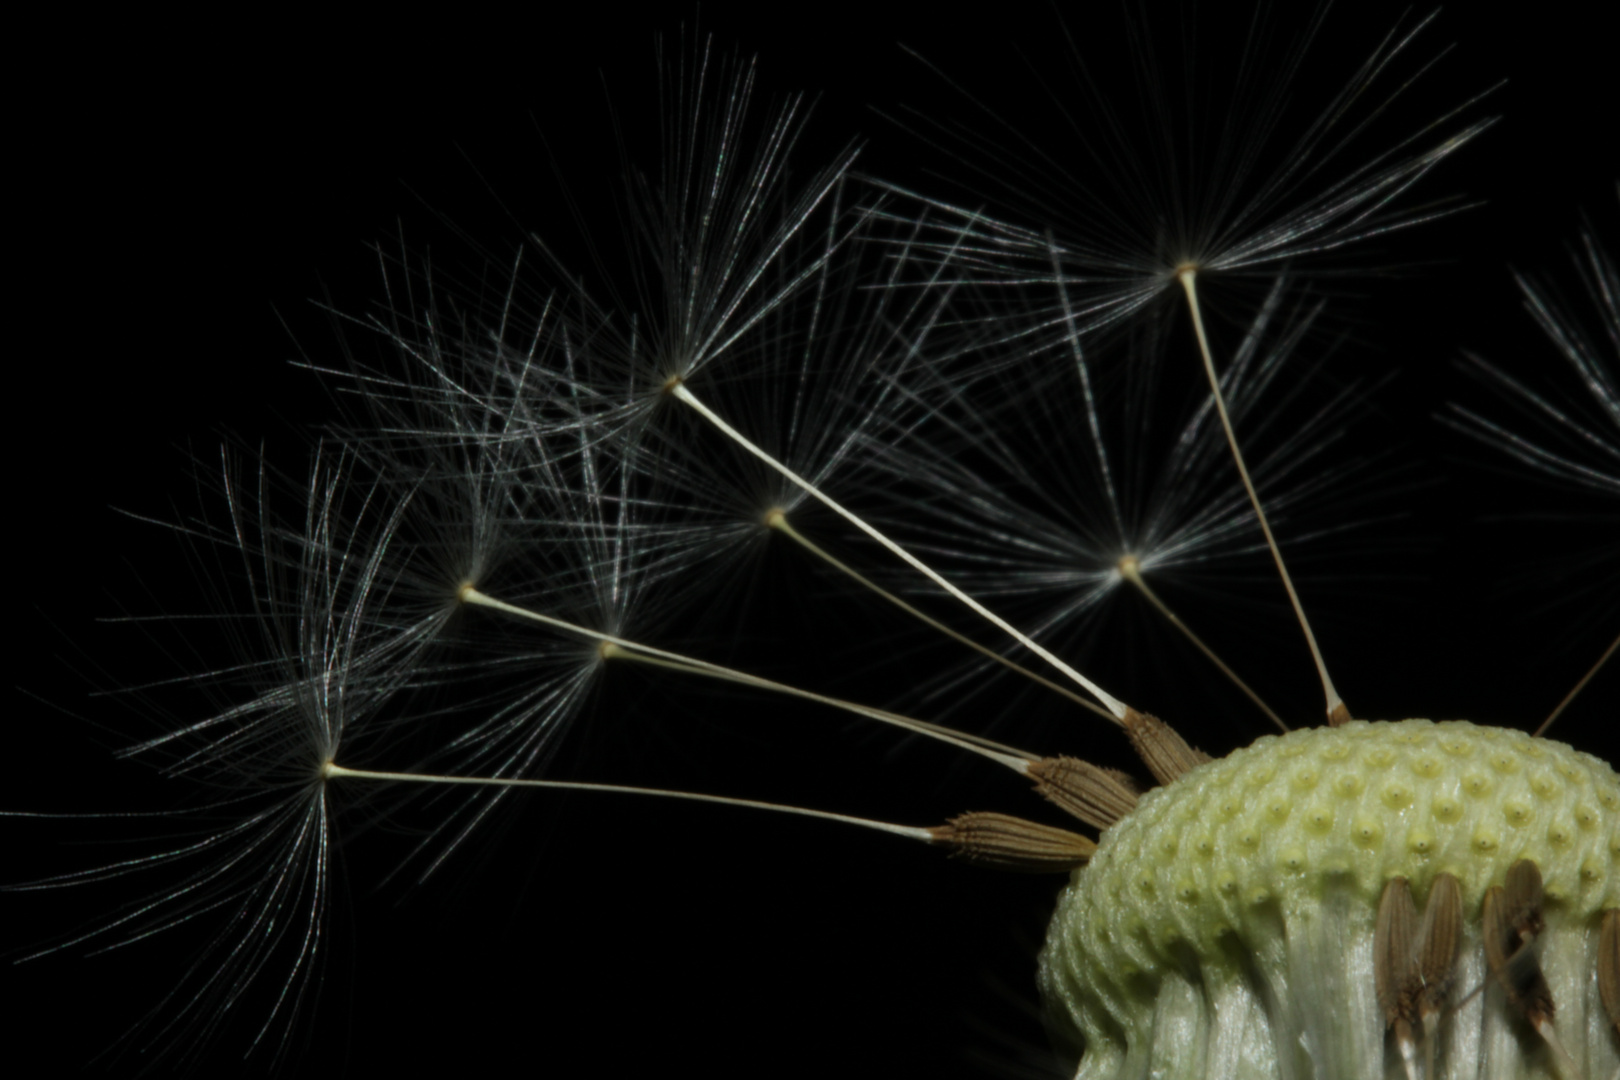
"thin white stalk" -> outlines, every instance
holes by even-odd
[[[1139,562],[1134,555],[1120,560],[1118,567],[1121,576],[1138,589],[1145,599],[1165,618],[1184,635],[1272,720],[1280,730],[1286,733],[1290,729],[1260,696],[1250,687],[1189,627],[1159,598],[1141,575]]]
[[[928,843],[936,843],[935,833],[927,828],[907,826],[830,812],[753,800],[652,788],[597,783],[490,777],[473,777],[350,769],[329,761],[322,769],[323,777],[329,779],[349,779],[412,783],[587,791],[650,796],[764,810],[854,825]]]
[[[996,749],[983,745],[982,741],[937,725],[880,709],[809,691],[709,662],[645,645],[529,610],[489,596],[469,585],[462,588],[462,602],[484,607],[602,643],[602,656],[609,659],[619,657],[781,694],[825,705],[935,739],[987,758],[1022,774],[1035,755],[1009,748]]]
[[[1349,718],[1349,712],[1335,688],[1319,647],[1251,479],[1243,456],[1239,447],[1219,383],[1200,310],[1195,281],[1196,270],[1184,267],[1177,275],[1185,291],[1201,355],[1219,417],[1243,484],[1251,502],[1285,588],[1307,641],[1321,681],[1326,701],[1326,713],[1330,723],[1340,723]]]
[[[975,612],[1014,638],[1084,688],[1103,704],[1116,722],[1123,722],[1128,707],[1081,674],[1054,654],[998,616],[857,515],[847,509],[748,439],[696,398],[683,383],[676,382],[669,387],[668,392],[695,410],[730,439],[829,508]]]
[[[805,537],[793,527],[782,510],[773,510],[766,516],[766,524],[792,539],[810,553],[826,562],[858,583],[930,627],[990,659],[1089,710],[1113,719],[1107,711],[1065,687],[1037,674],[942,623],[880,586]]]

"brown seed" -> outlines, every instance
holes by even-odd
[[[1450,873],[1441,873],[1434,879],[1426,902],[1423,920],[1415,944],[1418,976],[1420,981],[1419,1006],[1427,1037],[1433,1038],[1435,1033],[1427,1030],[1431,1019],[1443,1010],[1455,978],[1455,963],[1461,936],[1462,906],[1459,881]]]
[[[1579,1068],[1559,1038],[1554,1024],[1555,1002],[1533,949],[1534,939],[1543,927],[1541,907],[1542,885],[1539,869],[1530,860],[1519,860],[1509,870],[1504,886],[1490,888],[1485,895],[1483,916],[1486,957],[1493,977],[1503,986],[1509,1007],[1516,1009],[1534,1027],[1560,1065],[1561,1073],[1578,1079],[1581,1075]]]
[[[1399,1023],[1409,1024],[1417,1019],[1416,993],[1421,987],[1418,981],[1414,944],[1418,928],[1418,913],[1406,878],[1396,877],[1387,882],[1381,897],[1375,933],[1374,964],[1376,994],[1388,1026],[1395,1027]]]
[[[1159,783],[1167,785],[1197,766],[1211,760],[1207,754],[1191,747],[1170,725],[1156,717],[1127,707],[1123,723],[1132,745],[1139,757]]]
[[[1101,771],[1116,781],[1132,794],[1133,799],[1139,798],[1143,790],[1137,779],[1127,772],[1121,769],[1109,767],[1102,767]]]
[[[1087,862],[1096,850],[1096,844],[1088,838],[1069,831],[994,812],[973,812],[954,817],[947,824],[933,828],[934,842],[951,847],[954,856],[979,865],[1021,872],[1067,872]]]
[[[1493,886],[1486,892],[1483,908],[1483,934],[1487,964],[1492,974],[1504,988],[1510,1005],[1540,1029],[1554,1016],[1555,1007],[1550,990],[1531,946],[1541,927],[1541,881],[1539,871],[1529,860],[1520,860],[1509,869],[1505,886]]]
[[[1543,929],[1544,924],[1542,915],[1543,885],[1538,866],[1529,859],[1520,859],[1509,868],[1504,885],[1504,899],[1507,905],[1506,916],[1523,941],[1529,941]]]
[[[1429,1067],[1421,1075],[1433,1075],[1433,1056],[1438,1036],[1437,1018],[1444,1007],[1455,975],[1454,967],[1461,927],[1461,893],[1455,876],[1439,874],[1430,889],[1421,924],[1407,879],[1398,877],[1386,883],[1379,906],[1374,945],[1374,972],[1376,993],[1388,1027],[1392,1029],[1409,1077],[1418,1077],[1417,1051],[1419,1031],[1428,1050]]]
[[[1039,794],[1078,819],[1098,829],[1108,828],[1133,810],[1139,797],[1135,788],[1115,770],[1103,769],[1076,758],[1059,756],[1046,758],[1030,763],[1026,769]]]

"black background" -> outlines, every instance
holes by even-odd
[[[147,724],[89,688],[137,681],[120,644],[138,631],[93,622],[188,584],[169,538],[110,509],[164,517],[186,502],[185,463],[230,430],[297,472],[308,433],[332,415],[327,389],[286,362],[302,350],[319,359],[333,331],[311,297],[357,312],[376,299],[374,243],[398,237],[470,261],[457,229],[505,257],[525,229],[543,231],[573,252],[540,135],[592,221],[612,221],[597,180],[617,173],[602,84],[626,115],[652,94],[653,35],[693,15],[621,8],[562,16],[248,17],[37,27],[13,109],[10,338],[14,678],[0,808],[64,812],[162,807],[167,797],[143,766],[110,758]],[[709,1075],[976,1075],[1009,1071],[1017,1043],[1039,1044],[1031,971],[1055,882],[965,870],[926,850],[836,828],[630,800],[533,798],[425,886],[376,885],[385,855],[341,846],[324,992],[300,1033],[291,1074],[334,1076],[504,1067],[563,1076],[696,1068]],[[1559,574],[1567,547],[1603,543],[1594,500],[1474,467],[1485,456],[1430,421],[1445,400],[1478,395],[1451,367],[1463,347],[1555,381],[1564,377],[1517,302],[1507,266],[1564,271],[1582,207],[1615,242],[1615,149],[1602,32],[1554,3],[1508,22],[1446,12],[1433,39],[1460,45],[1444,74],[1461,95],[1508,78],[1490,105],[1505,120],[1428,186],[1486,200],[1483,207],[1386,244],[1392,260],[1435,260],[1404,277],[1371,275],[1341,300],[1353,358],[1400,375],[1380,400],[1384,438],[1412,465],[1401,518],[1378,527],[1396,557],[1364,561],[1373,578],[1325,581],[1312,612],[1341,689],[1359,715],[1456,717],[1533,727],[1615,632],[1615,581]],[[1042,814],[1016,782],[798,710],[767,731],[748,700],[678,696],[600,736],[601,778],[765,797],[921,824],[973,807]],[[901,40],[988,95],[1028,92],[1014,48],[1051,38],[1054,14],[1039,6],[944,22],[929,8],[829,4],[764,12],[706,4],[698,25],[761,59],[762,92],[821,94],[803,161],[864,137],[863,169],[926,184],[925,153],[868,107],[943,99],[936,79],[895,47]],[[59,955],[0,970],[0,1025],[10,1046],[45,1046],[64,1074],[80,1069],[161,994],[166,971],[208,927],[198,924],[106,957]],[[1178,643],[1148,630],[1112,681],[1218,753],[1264,730]],[[1281,614],[1262,607],[1238,613],[1237,665],[1292,716],[1311,714],[1315,681]],[[20,948],[93,920],[117,889],[3,898],[0,945]],[[5,821],[6,880],[106,861],[107,848],[74,848],[76,825]],[[1562,738],[1607,755],[1620,697],[1612,668],[1561,723]],[[1398,10],[1363,4],[1340,12],[1315,57],[1342,72]],[[845,685],[869,701],[892,700],[908,668],[863,651]],[[1117,736],[1079,722],[1067,735],[1047,725],[1036,748],[1122,760]],[[269,1055],[239,1058],[250,1024],[229,1022],[207,1073],[258,1075]],[[1578,515],[1568,522],[1498,520],[1506,510]],[[124,1075],[141,1064],[127,1055],[88,1066]],[[1188,598],[1196,624],[1219,626],[1222,614]],[[1066,14],[1086,46],[1086,14]],[[834,652],[815,638],[782,644]]]

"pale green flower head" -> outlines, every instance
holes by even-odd
[[[1528,947],[1552,994],[1555,1035],[1583,1077],[1609,1078],[1620,1065],[1620,1051],[1598,988],[1603,912],[1620,904],[1620,779],[1610,764],[1560,743],[1469,723],[1410,720],[1305,729],[1267,737],[1144,795],[1134,812],[1106,831],[1090,864],[1075,871],[1059,902],[1041,959],[1040,982],[1055,1032],[1086,1047],[1078,1077],[1249,1078],[1545,1077],[1568,1071],[1515,1004],[1487,961],[1483,912],[1487,894],[1521,858],[1534,862],[1544,883],[1543,928]],[[1406,1062],[1379,991],[1380,903],[1389,882],[1402,878],[1421,902],[1441,874],[1454,878],[1460,894],[1460,931],[1444,1006],[1411,1044],[1414,1061]]]

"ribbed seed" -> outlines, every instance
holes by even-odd
[[[1455,978],[1455,967],[1462,929],[1462,906],[1460,885],[1456,877],[1448,873],[1441,873],[1433,880],[1416,942],[1417,968],[1422,989],[1419,994],[1419,1009],[1427,1037],[1434,1038],[1437,1033],[1431,1029],[1431,1019],[1437,1017],[1444,1008]]]
[[[1483,928],[1487,965],[1503,987],[1510,1007],[1517,1009],[1536,1030],[1568,1075],[1579,1077],[1579,1068],[1559,1039],[1554,1026],[1555,1002],[1532,946],[1544,926],[1542,914],[1543,887],[1539,868],[1530,860],[1520,860],[1509,867],[1504,886],[1489,888],[1484,899]]]
[[[1155,716],[1127,708],[1123,723],[1132,745],[1139,757],[1159,783],[1167,785],[1199,765],[1211,760],[1210,756],[1193,748],[1169,725]]]
[[[1081,821],[1098,829],[1108,828],[1135,809],[1139,793],[1124,774],[1095,766],[1080,759],[1060,756],[1045,758],[1030,764],[1026,769],[1039,794]]]
[[[950,819],[948,823],[931,830],[935,842],[951,847],[953,856],[984,866],[1023,872],[1067,872],[1087,862],[1096,850],[1096,844],[1084,836],[1062,829],[995,812],[972,812]]]
[[[1374,944],[1374,968],[1377,999],[1386,1019],[1386,1026],[1409,1025],[1418,1019],[1417,994],[1420,989],[1414,945],[1418,929],[1418,914],[1406,877],[1396,877],[1386,883],[1379,905]]]
[[[1550,990],[1530,945],[1543,926],[1541,914],[1542,884],[1538,868],[1528,860],[1520,860],[1510,867],[1504,886],[1492,886],[1486,893],[1483,906],[1484,940],[1487,965],[1506,991],[1510,1003],[1534,1023],[1551,1018],[1556,1010]]]
[[[1407,879],[1395,876],[1386,884],[1380,902],[1374,940],[1374,972],[1377,997],[1388,1026],[1393,1033],[1409,1078],[1418,1076],[1417,1052],[1419,1037],[1427,1047],[1429,1065],[1423,1075],[1433,1074],[1433,1053],[1438,1037],[1438,1021],[1455,977],[1455,962],[1461,930],[1461,893],[1456,877],[1442,873],[1435,878],[1420,922]]]
[[[1544,895],[1542,878],[1537,864],[1527,859],[1521,859],[1510,866],[1504,882],[1504,915],[1511,923],[1514,931],[1526,944],[1544,929],[1542,909]]]

